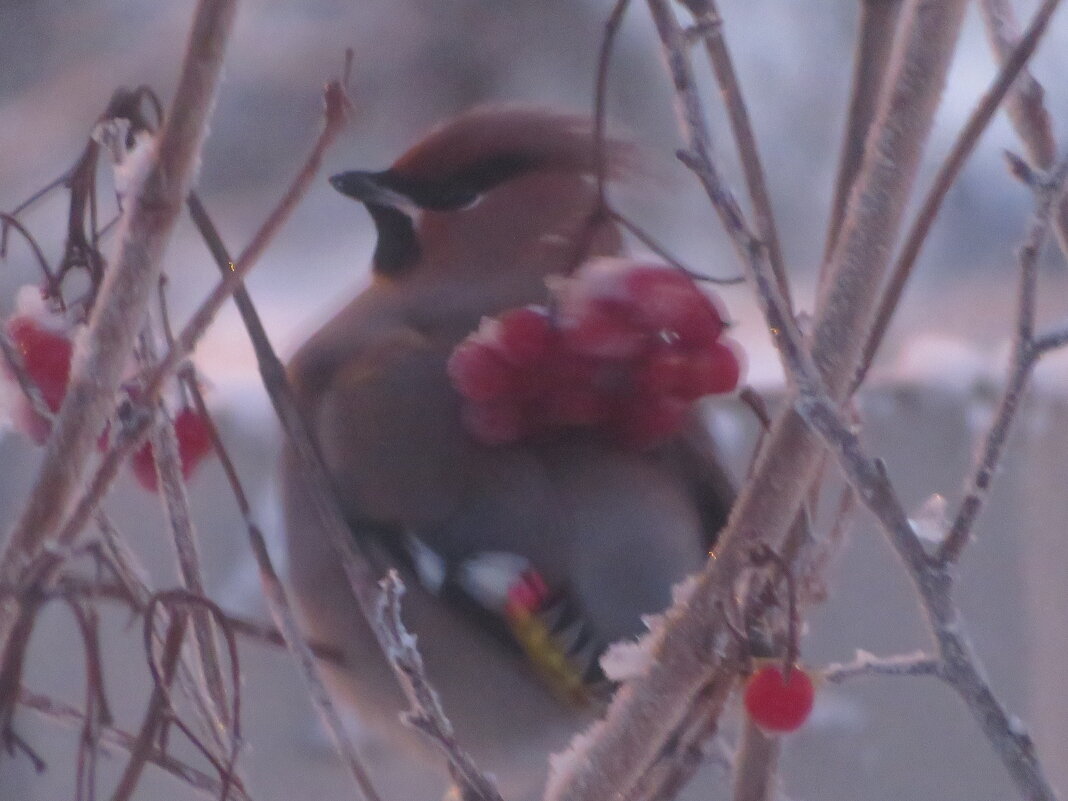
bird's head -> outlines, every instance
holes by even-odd
[[[398,279],[420,268],[479,270],[481,265],[512,263],[532,242],[567,236],[595,207],[595,141],[590,118],[530,107],[501,106],[474,109],[439,125],[400,157],[390,168],[379,171],[348,171],[330,177],[335,189],[364,203],[377,226],[378,242],[373,259],[376,274]],[[610,139],[603,149],[608,176],[616,177],[627,170],[633,148]]]

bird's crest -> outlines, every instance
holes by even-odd
[[[478,107],[440,124],[397,160],[390,171],[403,180],[417,182],[427,181],[496,184],[528,170],[568,172],[593,175],[597,169],[594,131],[591,117],[528,106],[512,105]],[[637,160],[633,145],[607,136],[602,144],[607,177],[617,178],[631,172]]]

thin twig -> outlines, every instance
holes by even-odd
[[[112,801],[129,801],[140,779],[143,769],[155,747],[156,739],[165,721],[167,710],[167,697],[162,681],[157,681],[152,692],[143,720],[142,725],[130,749],[130,758],[112,797]],[[187,621],[185,614],[180,614],[172,620],[165,637],[163,654],[161,658],[163,680],[168,682],[172,679],[174,670],[179,658]]]
[[[27,371],[19,349],[9,335],[6,327],[0,326],[0,354],[7,369],[14,377],[33,412],[51,425],[54,416],[43,396],[40,389]]]
[[[12,214],[0,212],[0,222],[3,226],[5,238],[8,227],[13,228],[19,232],[33,253],[44,275],[50,293],[57,297],[59,296],[58,283],[56,276],[39,244],[26,227]]]
[[[1044,105],[1044,88],[1026,71],[1013,88],[1006,106],[1007,113],[1033,165],[1042,170],[1052,169],[1056,158],[1056,141],[1050,116]],[[990,42],[999,61],[1005,62],[1020,38],[1019,29],[1011,3],[1007,0],[982,0],[979,5]],[[1062,253],[1068,255],[1068,199],[1064,199],[1056,211],[1053,225]]]
[[[1048,181],[1038,190],[1034,217],[1018,256],[1019,274],[1016,326],[1008,377],[983,443],[977,454],[964,498],[936,557],[941,565],[948,565],[957,561],[970,538],[976,520],[985,502],[1016,412],[1036,361],[1044,351],[1035,349],[1034,334],[1038,259],[1049,230],[1052,210],[1058,207],[1065,194],[1065,183],[1068,178],[1068,158],[1058,165]]]
[[[234,293],[305,195],[317,174],[324,155],[344,126],[350,102],[339,82],[333,80],[325,87],[323,128],[304,164],[282,198],[235,261],[230,264],[227,274],[200,305],[155,369],[145,380],[145,394],[155,398],[167,376],[177,369],[210,325],[218,312]]]
[[[1047,170],[1052,168],[1056,159],[1057,149],[1050,116],[1044,105],[1044,88],[1026,68],[1013,88],[1005,105],[1006,112],[1025,146],[1029,160],[1037,168]],[[978,4],[990,44],[999,62],[1006,64],[1018,47],[1021,37],[1012,4],[1007,0],[982,0]]]
[[[769,263],[779,285],[779,291],[789,306],[791,302],[790,288],[765,176],[750,118],[723,31],[723,23],[714,0],[681,0],[693,16],[697,29],[701,31],[706,50],[728,114],[729,121],[752,205],[756,232],[766,250]]]
[[[461,790],[464,801],[501,801],[501,797],[495,786],[475,765],[468,754],[456,742],[452,725],[446,717],[437,694],[430,684],[420,655],[415,645],[415,638],[405,627],[401,618],[401,598],[405,588],[396,570],[390,570],[380,583],[381,591],[376,629],[386,633],[384,647],[388,659],[411,707],[403,717],[408,724],[428,737],[442,752],[447,759],[452,777]]]
[[[611,61],[619,31],[631,0],[617,0],[605,23],[599,51],[595,85],[593,125],[593,160],[598,199],[597,207],[591,215],[587,229],[575,250],[583,258],[589,244],[588,240],[597,229],[597,223],[604,219],[612,220],[628,231],[642,244],[674,268],[696,280],[721,285],[731,285],[742,282],[744,278],[722,278],[710,276],[689,268],[677,258],[660,242],[631,219],[614,208],[608,197],[608,165],[606,140],[607,92],[610,73]]]
[[[599,52],[595,86],[593,144],[593,160],[598,193],[598,207],[602,210],[608,208],[608,203],[606,191],[608,170],[605,139],[607,91],[611,60],[619,29],[629,6],[630,0],[617,0],[605,23]]]
[[[165,771],[186,784],[202,796],[215,799],[219,797],[221,786],[219,780],[155,747],[148,752],[147,761]],[[81,729],[85,724],[85,713],[54,698],[21,688],[18,700],[20,705],[32,710],[47,720],[66,726]],[[101,749],[113,754],[128,753],[134,748],[137,738],[128,732],[109,726],[103,726],[99,732],[99,742]],[[237,799],[247,801],[248,797],[242,787],[236,787]]]
[[[630,233],[651,251],[662,258],[667,264],[698,282],[704,282],[724,286],[736,285],[744,282],[744,276],[729,277],[725,278],[713,276],[698,272],[687,266],[679,260],[664,246],[655,238],[636,223],[610,206],[607,211],[607,215]]]
[[[241,726],[241,677],[236,638],[226,623],[226,616],[213,601],[183,589],[158,592],[153,595],[144,613],[143,640],[149,669],[156,689],[162,693],[166,722],[178,728],[213,766],[221,778],[220,801],[227,801],[230,790],[237,784],[236,763],[242,743]],[[206,610],[219,625],[226,644],[230,667],[231,705],[226,716],[228,723],[226,730],[228,736],[227,754],[221,757],[198,737],[192,731],[176,713],[171,696],[170,685],[173,679],[174,665],[168,669],[164,647],[164,660],[157,664],[153,646],[157,609],[167,609],[170,621],[186,619],[182,607]]]

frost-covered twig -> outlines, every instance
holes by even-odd
[[[1025,73],[1015,84],[1006,104],[1006,110],[1025,148],[1031,165],[1047,171],[1053,167],[1057,151],[1052,122],[1044,103],[1044,89],[1029,73]],[[1005,62],[1020,38],[1019,29],[1011,3],[1007,0],[982,0],[979,5],[992,48],[1000,61]],[[1068,198],[1059,203],[1053,225],[1062,252],[1068,255]]]
[[[878,104],[880,91],[884,84],[893,44],[902,0],[860,0],[861,11],[854,61],[849,108],[828,225],[823,263],[821,267],[820,284],[831,254],[837,242],[848,199],[862,162],[867,135]]]
[[[181,207],[202,140],[236,6],[236,0],[201,0],[197,7],[186,56],[173,104],[159,139],[152,166],[129,205],[120,238],[119,255],[106,277],[82,347],[78,348],[69,387],[47,447],[36,483],[0,554],[0,581],[17,582],[21,572],[46,545],[57,544],[57,530],[68,514],[87,463],[110,411],[136,335],[141,329],[149,294],[157,282],[162,254]],[[12,599],[0,606],[0,644],[5,643],[18,613],[18,600]]]
[[[714,74],[722,95],[752,206],[756,232],[765,248],[771,269],[776,277],[780,293],[790,306],[790,289],[768,189],[754,131],[723,31],[723,21],[714,0],[680,0],[693,15],[696,30],[700,32]]]
[[[848,663],[833,663],[826,666],[820,673],[823,679],[832,683],[841,683],[857,677],[877,675],[890,676],[915,676],[926,675],[942,677],[941,661],[921,651],[888,657],[879,657],[861,650],[857,650],[854,660]]]
[[[928,237],[941,205],[982,133],[987,129],[996,111],[1003,103],[1010,104],[1013,90],[1026,75],[1026,65],[1037,48],[1061,0],[1044,0],[1023,36],[1005,55],[1003,64],[993,83],[983,96],[962,129],[935,177],[907,234],[886,286],[881,294],[875,322],[867,338],[861,363],[853,382],[853,389],[860,386],[880,346],[920,252]]]
[[[928,557],[903,508],[880,461],[867,457],[858,439],[822,386],[795,327],[784,328],[786,342],[783,350],[799,391],[794,407],[830,448],[862,502],[876,515],[914,583],[938,647],[944,677],[970,709],[1024,797],[1049,801],[1057,797],[1049,784],[1030,739],[1017,720],[1008,714],[986,681],[977,657],[963,631],[958,608],[952,598],[951,560]],[[1021,284],[1018,320],[1016,368],[1013,372],[1023,386],[1029,366],[1025,366],[1033,321],[1035,259],[1047,229],[1051,207],[1061,196],[1068,171],[1068,159],[1054,172],[1054,180],[1047,183],[1020,259]],[[1007,388],[981,456],[972,485],[980,488],[967,497],[976,499],[966,506],[978,512],[1012,418],[1019,391]],[[952,556],[965,543],[975,514],[970,513],[955,549],[946,552]],[[952,530],[941,550],[949,544]]]
[[[1044,89],[1029,71],[1025,69],[1014,87],[1005,105],[1006,111],[1026,148],[1028,157],[1032,164],[1041,169],[1050,169],[1055,161],[1057,149],[1050,116],[1044,106]],[[1018,24],[1010,0],[982,0],[978,4],[991,46],[998,60],[1003,63],[1007,62],[1021,37]]]
[[[404,721],[422,733],[441,750],[448,762],[451,775],[459,790],[462,801],[501,801],[501,797],[495,786],[475,765],[468,754],[464,752],[456,741],[451,723],[446,717],[437,694],[430,684],[420,655],[416,646],[416,638],[406,629],[401,618],[401,600],[404,590],[404,585],[395,570],[390,570],[380,583],[381,591],[375,628],[379,634],[387,658],[410,704],[410,709],[404,716]]]
[[[797,416],[787,409],[776,420],[756,470],[737,500],[711,563],[697,578],[692,592],[666,612],[663,624],[648,644],[654,654],[649,671],[630,681],[616,694],[603,722],[582,739],[566,773],[553,782],[546,796],[554,801],[579,801],[626,796],[641,780],[692,708],[693,699],[714,678],[723,678],[731,666],[722,657],[732,642],[722,623],[722,607],[729,601],[736,579],[748,568],[747,549],[755,534],[774,549],[781,544],[809,490],[823,447]],[[829,287],[816,321],[816,356],[830,386],[840,394],[851,378],[879,285],[941,89],[966,3],[962,0],[914,0],[907,5],[905,26],[875,127],[882,133],[862,168],[832,266]],[[741,256],[751,282],[761,281],[760,298],[780,297],[773,277],[763,268],[767,262],[711,163],[707,134],[683,35],[671,8],[662,0],[648,0],[675,86],[689,159]],[[795,325],[779,304],[764,308]],[[778,329],[769,314],[768,324],[773,333]],[[776,345],[785,345],[780,332]]]
[[[976,520],[985,502],[1009,432],[1024,391],[1036,362],[1050,348],[1036,348],[1034,327],[1037,286],[1037,262],[1048,233],[1053,209],[1058,208],[1064,197],[1068,175],[1068,159],[1064,159],[1047,180],[1037,188],[1036,210],[1024,242],[1019,252],[1019,283],[1013,348],[1006,385],[997,404],[995,414],[976,457],[964,498],[937,555],[940,564],[948,565],[956,561],[969,540]]]

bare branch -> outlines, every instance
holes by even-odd
[[[233,493],[244,520],[252,551],[258,565],[263,595],[278,629],[275,633],[296,660],[313,702],[322,717],[339,753],[359,789],[369,801],[377,801],[379,797],[368,770],[360,758],[321,675],[313,649],[305,640],[283,584],[272,562],[264,536],[252,517],[252,510],[232,462],[219,436],[194,377],[190,376],[186,382],[198,412],[207,423],[213,445],[221,460]],[[231,263],[217,230],[197,196],[191,192],[188,203],[192,218],[208,244],[221,271],[228,271]],[[242,281],[235,293],[235,298],[243,312],[249,308],[256,315]]]
[[[191,787],[194,791],[207,798],[218,799],[222,783],[209,775],[167,754],[155,746],[148,753],[146,761],[155,765]],[[19,704],[36,712],[44,718],[66,726],[80,728],[84,726],[85,716],[82,711],[47,696],[35,693],[23,688],[19,696]],[[113,754],[130,753],[137,743],[137,738],[127,732],[108,726],[100,728],[100,747]],[[242,787],[235,787],[238,800],[247,801],[248,797]]]
[[[157,281],[162,254],[181,207],[206,125],[236,4],[236,0],[202,0],[198,5],[174,102],[158,141],[154,162],[125,215],[118,257],[107,273],[89,328],[85,347],[75,356],[70,383],[31,495],[6,541],[0,559],[0,581],[16,581],[21,571],[47,543],[60,544],[55,533],[66,516],[109,412],[135,338],[144,318],[148,296]],[[5,643],[17,611],[10,600],[0,608],[0,643]]]

